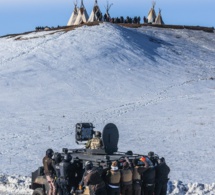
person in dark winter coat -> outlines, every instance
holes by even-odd
[[[61,190],[63,193],[63,195],[70,195],[71,188],[74,188],[75,184],[76,177],[75,179],[76,173],[76,168],[74,164],[75,163],[71,163],[72,157],[70,154],[65,154],[64,159],[59,165],[60,171],[60,182],[59,180]]]
[[[84,183],[85,186],[89,186],[90,194],[91,195],[107,195],[105,182],[103,181],[102,176],[102,170],[98,169],[100,168],[93,167],[92,162],[88,161],[86,162],[87,166],[85,166],[85,172],[83,177]]]
[[[155,195],[166,195],[167,191],[167,184],[169,179],[168,178],[168,174],[170,173],[170,169],[168,165],[166,163],[164,158],[163,157],[158,161],[159,163],[155,168],[156,174],[155,183],[156,181],[155,186]]]
[[[107,191],[108,195],[120,195],[120,187],[121,173],[119,169],[118,170],[118,165],[117,161],[113,161],[111,167],[111,169],[107,171],[106,175],[106,179],[105,179],[107,182]]]
[[[53,165],[55,172],[55,179],[56,177],[55,181],[56,179],[55,183],[56,189],[56,194],[60,194],[58,195],[62,194],[60,186],[60,181],[59,183],[60,179],[60,167],[59,165],[62,160],[61,158],[62,158],[61,154],[59,153],[55,153],[54,156],[54,160]]]
[[[148,163],[149,167],[148,168],[145,172],[143,172],[141,176],[142,186],[142,194],[147,195],[152,195],[154,194],[155,180],[155,168],[152,164],[152,163],[149,158],[145,157],[141,157],[143,158],[139,159],[145,163]]]

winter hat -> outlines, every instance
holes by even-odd
[[[143,162],[147,161],[146,160],[146,157],[142,156],[139,160]]]
[[[159,159],[161,163],[164,163],[165,162],[165,158],[163,157],[162,157]]]

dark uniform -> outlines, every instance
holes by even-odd
[[[155,169],[156,173],[155,184],[155,195],[166,195],[167,191],[167,184],[169,179],[168,178],[168,174],[170,173],[170,169],[165,162],[164,158],[162,159],[161,157],[161,162],[157,165]]]
[[[99,169],[95,167],[93,167],[90,169],[85,171],[84,182],[84,184],[85,186],[89,186],[90,194],[91,195],[107,195],[105,183],[102,178],[101,175],[101,173]]]
[[[59,183],[60,175],[60,168],[59,164],[61,161],[61,154],[59,153],[55,153],[54,156],[54,161],[53,165],[55,172],[55,179],[56,177],[55,182],[56,190],[56,194],[62,194],[60,186],[60,181]]]
[[[48,149],[46,152],[46,156],[43,159],[44,173],[48,182],[49,186],[49,190],[48,195],[55,195],[56,191],[54,180],[54,173],[53,162],[52,157],[54,153],[52,149]]]
[[[153,166],[151,161],[146,157],[142,157],[140,160],[144,162],[145,164],[149,165],[148,169],[141,174],[142,187],[141,191],[142,189],[142,194],[147,195],[152,195],[154,194],[155,180],[155,170],[154,166]]]
[[[121,173],[119,169],[118,168],[117,163],[118,162],[114,161],[111,166],[111,170],[108,170],[106,176],[107,187],[107,191],[108,195],[119,195],[120,193],[120,187]]]
[[[128,162],[124,162],[123,165],[123,169],[121,171],[121,194],[124,195],[132,195],[132,180],[133,174],[131,168],[129,166]]]
[[[154,191],[155,183],[155,168],[153,167],[149,167],[149,169],[142,174],[142,190],[144,195],[153,195]]]
[[[69,154],[66,154],[63,161],[59,163],[60,173],[60,177],[59,181],[62,194],[63,195],[70,195],[70,190],[75,186],[75,182],[76,178],[75,179],[76,173],[76,169],[74,163],[72,163],[70,162],[72,158]]]

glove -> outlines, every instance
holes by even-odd
[[[82,190],[82,185],[79,185],[78,189],[81,190]]]

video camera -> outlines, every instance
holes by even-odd
[[[93,138],[94,130],[93,132],[94,127],[92,123],[77,123],[76,126],[76,143],[79,144],[79,142],[84,142],[88,141],[88,140]]]

